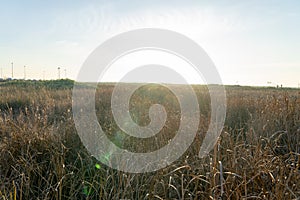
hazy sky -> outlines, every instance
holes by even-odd
[[[260,0],[244,1],[196,1],[131,0],[81,1],[77,0],[57,1],[41,1],[37,0],[17,1],[10,1],[0,0],[0,64],[3,76],[11,77],[11,62],[14,62],[15,78],[23,78],[24,64],[26,68],[27,78],[43,79],[43,71],[47,79],[57,78],[57,67],[61,67],[61,75],[64,79],[64,68],[69,78],[75,78],[82,64],[90,53],[102,42],[114,35],[137,28],[165,28],[184,34],[192,39],[205,49],[216,65],[225,84],[258,85],[272,85],[280,84],[297,87],[300,82],[300,1],[294,0],[281,1],[277,0],[264,1]]]

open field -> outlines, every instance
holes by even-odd
[[[72,117],[72,81],[62,81],[28,82],[14,82],[0,83],[0,199],[219,199],[300,199],[300,91],[296,89],[259,88],[232,86],[226,87],[227,95],[227,116],[224,129],[218,143],[206,158],[201,159],[197,156],[204,136],[208,127],[210,114],[210,98],[206,86],[193,86],[196,92],[200,106],[201,116],[197,136],[188,150],[180,159],[169,166],[156,172],[141,174],[132,174],[120,172],[109,168],[90,156],[82,144],[77,134]],[[175,97],[165,88],[155,85],[145,86],[134,93],[130,106],[132,118],[140,125],[145,125],[149,123],[148,109],[154,103],[159,103],[165,106],[168,116],[165,126],[157,136],[144,140],[130,137],[121,131],[114,122],[110,108],[110,99],[114,84],[103,84],[98,87],[96,98],[97,115],[99,122],[110,139],[117,145],[130,151],[145,152],[157,149],[167,144],[177,130],[180,120],[179,106]]]

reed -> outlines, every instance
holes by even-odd
[[[76,133],[72,116],[72,93],[71,88],[54,88],[30,85],[21,87],[17,85],[0,86],[1,93],[0,108],[0,199],[7,199],[299,199],[300,195],[300,95],[299,90],[260,88],[227,87],[228,99],[228,109],[225,127],[217,145],[208,157],[200,159],[196,156],[209,123],[210,98],[206,86],[193,86],[200,102],[201,118],[197,137],[184,155],[178,160],[167,167],[152,173],[136,174],[124,173],[107,167],[89,155]],[[157,101],[164,105],[169,114],[165,127],[156,137],[145,141],[133,139],[120,131],[114,122],[110,108],[110,97],[114,85],[106,84],[99,87],[97,93],[102,95],[96,106],[99,122],[104,128],[109,138],[113,141],[117,134],[123,134],[121,143],[116,142],[120,147],[139,152],[146,152],[163,146],[174,136],[174,132],[180,123],[179,108],[175,97],[164,89],[153,85],[140,90],[134,96],[131,103],[131,111],[137,123],[144,124],[150,123],[147,113],[150,105]],[[148,94],[149,89],[154,92]]]

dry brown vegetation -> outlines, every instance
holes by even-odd
[[[225,127],[218,143],[210,155],[202,159],[197,156],[201,142],[209,125],[210,105],[210,100],[206,87],[202,86],[194,86],[200,103],[201,117],[197,138],[185,154],[177,161],[166,168],[156,172],[141,174],[130,174],[111,169],[107,167],[89,155],[77,135],[72,118],[72,88],[52,88],[27,84],[13,85],[1,84],[0,89],[0,199],[300,199],[300,90],[265,88],[235,87],[227,87],[228,107]],[[180,120],[178,113],[178,101],[164,88],[153,85],[142,88],[133,95],[131,106],[132,116],[136,122],[142,125],[149,123],[148,110],[150,104],[159,102],[164,105],[169,115],[164,129],[155,137],[145,141],[127,136],[114,123],[110,108],[110,96],[114,85],[106,84],[99,86],[97,100],[97,115],[100,123],[111,140],[121,147],[134,151],[143,152],[158,148],[166,144],[168,140],[172,138]]]

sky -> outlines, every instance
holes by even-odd
[[[298,87],[300,80],[300,1],[294,0],[281,1],[277,0],[268,0],[237,1],[232,0],[208,1],[191,1],[141,0],[101,0],[81,1],[77,0],[55,1],[40,1],[36,0],[20,1],[11,0],[11,1],[0,0],[0,57],[1,77],[11,77],[11,62],[14,66],[14,78],[24,78],[24,65],[27,79],[58,79],[58,67],[60,67],[60,77],[75,79],[82,65],[94,49],[113,36],[128,31],[140,28],[161,28],[171,30],[185,35],[201,46],[215,63],[224,84],[229,84],[271,86],[281,85],[291,87]],[[111,76],[106,76],[106,81],[113,81],[119,70],[111,70]],[[138,61],[143,60],[143,54],[130,57]],[[162,56],[157,56],[156,64],[162,62]],[[126,63],[126,59],[118,62],[120,66]],[[183,65],[178,67],[187,67]]]

